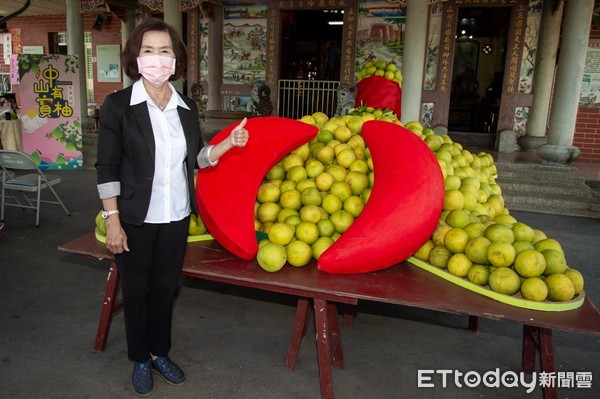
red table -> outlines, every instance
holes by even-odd
[[[292,295],[299,298],[286,359],[285,369],[293,370],[311,311],[314,312],[317,343],[317,350],[322,398],[333,398],[331,364],[343,369],[343,354],[340,331],[337,318],[336,304],[356,305],[359,299],[401,305],[469,316],[469,329],[477,329],[478,317],[519,322],[524,325],[523,336],[522,361],[523,371],[529,373],[535,370],[536,353],[540,353],[541,370],[554,373],[554,356],[552,338],[552,329],[596,335],[600,335],[600,313],[586,297],[583,305],[576,310],[561,312],[547,312],[524,309],[504,304],[467,290],[406,262],[377,272],[351,275],[336,275],[320,272],[313,263],[301,268],[285,267],[279,272],[269,273],[261,269],[255,260],[250,261],[239,259],[224,249],[216,241],[202,241],[188,244],[183,270],[185,276]],[[122,307],[122,302],[116,298],[119,280],[114,259],[103,244],[96,240],[93,232],[58,247],[60,251],[85,255],[110,261],[110,270],[95,343],[95,349],[101,351],[105,348],[112,315]],[[544,394],[545,399],[557,398],[557,387],[545,387]]]

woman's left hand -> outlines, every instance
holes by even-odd
[[[234,128],[231,132],[229,138],[232,145],[236,147],[243,147],[247,144],[249,137],[249,133],[244,127],[247,122],[247,118],[244,118],[239,125]]]

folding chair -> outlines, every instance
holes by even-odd
[[[70,213],[54,189],[53,186],[61,182],[61,176],[44,174],[37,165],[27,154],[18,151],[4,150],[0,150],[1,186],[0,220],[4,221],[4,206],[11,206],[32,209],[36,209],[36,227],[39,227],[40,207],[41,202],[53,204],[60,204],[69,217]],[[57,201],[47,200],[41,200],[41,190],[49,188]],[[7,191],[14,191],[16,194],[12,197],[16,203],[6,203],[6,198],[9,197]],[[36,199],[29,198],[25,193],[36,193]],[[17,197],[17,193],[21,195],[24,201],[22,203]],[[32,173],[21,173],[26,171]]]

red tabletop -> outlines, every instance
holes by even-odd
[[[184,275],[273,291],[346,303],[355,303],[360,299],[416,307],[444,312],[519,322],[527,325],[596,335],[600,335],[600,313],[587,297],[582,306],[574,310],[555,312],[530,310],[505,304],[472,292],[406,262],[376,272],[347,275],[329,274],[318,270],[314,261],[299,269],[287,264],[281,271],[273,273],[266,272],[253,260],[249,261],[238,258],[224,249],[215,241],[189,242],[184,263]],[[95,239],[93,232],[58,247],[60,251],[82,254],[101,259],[114,259],[104,245]]]

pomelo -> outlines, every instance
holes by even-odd
[[[546,238],[541,240],[534,243],[534,247],[539,251],[543,251],[546,249],[553,249],[558,251],[564,254],[564,252],[560,244],[557,240],[550,238]]]
[[[429,252],[429,263],[437,267],[445,269],[447,266],[449,260],[453,254],[444,246],[436,246]]]
[[[521,284],[520,279],[518,275],[515,271],[510,268],[506,267],[500,267],[491,272],[489,278],[489,285],[492,290],[501,293],[509,295],[513,295],[519,291]]]
[[[302,199],[301,194],[297,189],[292,189],[283,192],[280,196],[279,202],[282,207],[287,208],[298,210],[302,209]]]
[[[311,222],[301,221],[295,228],[295,235],[298,240],[303,241],[309,245],[315,242],[319,237],[319,229],[315,223]]]
[[[321,254],[327,250],[332,244],[333,246],[334,240],[330,237],[319,237],[311,246],[312,251],[312,255],[314,259],[318,260]]]
[[[269,229],[268,236],[269,240],[273,243],[279,244],[284,246],[290,243],[290,242],[294,236],[294,227],[285,223],[278,223],[280,222],[272,224],[274,225]]]
[[[472,262],[465,254],[459,253],[455,253],[448,261],[447,268],[448,272],[456,276],[461,277],[466,277],[469,271],[472,266]]]
[[[487,266],[477,264],[473,264],[469,270],[467,276],[468,280],[477,285],[484,286],[488,284],[490,272]]]
[[[561,273],[556,273],[546,277],[545,282],[548,288],[548,299],[552,301],[558,302],[569,301],[574,298],[575,293],[575,289],[572,282],[570,278],[565,275]]]
[[[543,254],[538,251],[534,249],[525,249],[518,254],[515,259],[514,264],[514,268],[517,273],[521,276],[527,278],[540,276],[546,268],[546,261]]]
[[[418,251],[413,254],[414,257],[425,262],[429,261],[429,254],[431,251],[435,246],[435,245],[431,239],[428,239],[419,249]]]
[[[555,249],[548,248],[541,251],[541,253],[545,259],[546,268],[543,272],[544,275],[547,276],[557,273],[563,273],[567,269],[567,265],[565,257],[563,253]]]
[[[487,253],[488,260],[491,265],[501,268],[511,266],[514,261],[516,256],[516,252],[514,248],[510,243],[501,241],[492,242],[488,248]]]
[[[505,242],[511,244],[515,241],[514,233],[510,227],[502,223],[496,223],[487,227],[483,235],[492,242]]]
[[[450,252],[455,253],[464,253],[466,246],[469,241],[469,237],[468,233],[461,229],[457,228],[453,228],[448,231],[444,237],[444,245]]]
[[[283,245],[270,242],[260,248],[257,253],[257,261],[261,267],[265,270],[269,272],[276,272],[280,270],[285,264],[287,260],[287,253],[286,249]]]
[[[478,264],[484,265],[489,264],[487,255],[487,251],[491,243],[487,238],[482,236],[470,240],[467,244],[465,248],[465,253],[472,262]]]
[[[524,299],[535,301],[543,301],[547,298],[548,294],[548,288],[545,282],[541,278],[537,277],[532,277],[526,279],[521,285],[520,291]]]
[[[574,294],[576,295],[580,294],[583,290],[584,286],[584,280],[582,275],[578,270],[571,268],[566,269],[563,274],[567,276],[571,281],[573,284],[574,290]]]

